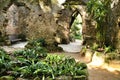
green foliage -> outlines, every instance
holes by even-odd
[[[72,77],[77,76],[82,76],[83,75],[87,77],[88,75],[87,71],[83,71],[86,70],[87,67],[86,64],[78,62],[76,62],[74,58],[67,57],[55,55],[50,55],[46,57],[46,62],[52,67],[53,71],[53,75],[56,76],[62,76],[60,75],[69,76],[74,76]]]
[[[82,34],[80,33],[80,29],[82,29],[81,24],[82,26],[82,24],[79,19],[80,17],[77,16],[72,25],[70,33],[70,36],[75,39],[82,39]]]
[[[47,51],[43,48],[39,46],[40,47],[37,47],[32,49],[28,49],[16,51],[14,52],[14,56],[19,57],[30,59],[33,58],[31,59],[43,58],[47,56]]]
[[[101,23],[105,21],[105,17],[107,14],[108,10],[106,9],[108,9],[108,5],[110,5],[107,3],[111,1],[109,0],[90,0],[87,5],[88,7],[88,12],[93,15],[93,18],[99,23]]]
[[[1,78],[0,76],[0,80],[15,80],[14,77],[10,76],[2,76]]]
[[[119,54],[115,52],[110,52],[112,53],[107,53],[106,56],[105,60],[106,62],[110,62],[112,60],[120,60],[120,54]]]
[[[32,47],[22,50],[15,51],[12,55],[8,55],[3,49],[0,49],[0,79],[4,79],[3,78],[8,80],[8,78],[9,77],[10,77],[9,79],[18,78],[18,77],[30,79],[40,79],[44,80],[48,79],[54,80],[52,79],[57,79],[58,76],[71,76],[74,80],[76,75],[77,76],[80,78],[82,78],[79,76],[83,76],[88,77],[87,67],[86,64],[78,62],[76,62],[74,58],[67,57],[63,56],[55,55],[47,55],[46,51],[41,45],[41,40],[39,40],[34,42],[33,42],[32,46],[34,47],[32,49]],[[3,77],[6,76],[8,76],[7,77]]]
[[[113,51],[115,51],[113,50],[115,49],[110,46],[107,47],[106,45],[104,48],[104,53],[109,53]]]
[[[99,44],[101,47],[104,46],[105,38],[105,34],[106,34],[104,30],[105,28],[104,29],[105,25],[104,24],[106,21],[107,14],[108,14],[110,10],[110,6],[111,0],[90,0],[87,5],[88,11],[94,20],[96,20],[97,24],[96,26],[97,28],[97,33],[96,37],[99,43]]]
[[[101,48],[98,44],[94,43],[91,49],[94,51],[103,52],[104,54],[113,52],[114,50],[115,49],[110,46],[105,46],[105,45]]]
[[[95,43],[94,43],[92,47],[92,50],[96,51],[98,49],[99,45]]]
[[[65,56],[53,55],[44,56],[44,59],[42,55],[42,59],[41,56],[39,58],[39,53],[38,55],[34,49],[34,51],[30,49],[26,50],[25,48],[25,50],[15,51],[12,55],[8,55],[3,49],[0,49],[0,79],[4,79],[9,80],[9,79],[13,80],[19,77],[23,78],[32,79],[38,79],[43,80],[47,79],[50,80],[48,79],[54,80],[52,79],[57,79],[58,76],[70,76],[74,79],[76,79],[76,77],[79,77],[80,80],[82,76],[88,77],[87,67],[85,63],[76,62],[74,58],[66,57]],[[84,78],[83,80],[85,80]]]
[[[28,42],[28,43],[25,47],[29,49],[39,47],[41,46],[44,47],[47,45],[45,41],[45,39],[41,38],[40,38],[33,40]]]
[[[40,38],[33,40],[29,41],[27,45],[25,46],[27,50],[28,49],[34,49],[32,48],[36,49],[34,48],[38,49],[36,48],[41,48],[44,49],[39,51],[43,52],[46,51],[46,52],[50,51],[48,52],[57,51],[63,51],[62,48],[58,47],[57,44],[58,43],[51,45],[52,44],[47,44],[44,38]]]
[[[0,74],[2,74],[6,73],[6,70],[10,69],[11,65],[9,64],[10,58],[8,54],[7,56],[7,54],[1,47],[0,50]]]

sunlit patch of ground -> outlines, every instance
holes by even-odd
[[[89,76],[89,80],[120,80],[120,71],[114,70],[115,71],[111,71],[105,68],[97,67],[93,66],[95,67],[88,66]]]

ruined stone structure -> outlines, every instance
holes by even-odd
[[[8,1],[4,1],[4,0],[0,4],[5,3],[6,5],[1,6],[1,11],[4,11],[4,14],[7,16],[4,16],[7,21],[6,23],[5,30],[7,33],[9,35],[17,33],[18,34],[22,34],[26,35],[26,36],[28,40],[32,40],[38,38],[44,38],[48,44],[53,45],[55,43],[69,43],[69,34],[71,18],[73,11],[74,13],[74,9],[72,10],[68,5],[65,7],[61,4],[64,2],[60,2],[57,0],[34,0],[28,1],[24,0],[20,1],[22,0],[11,1],[13,0]],[[10,13],[10,17],[9,15]]]
[[[72,19],[72,14],[76,11],[81,15],[83,23],[82,27],[83,26],[82,30],[84,42],[87,45],[91,45],[96,41],[96,37],[95,22],[91,19],[87,13],[86,4],[89,0],[63,0],[63,2],[60,2],[60,0],[0,0],[0,37],[3,36],[9,35],[12,33],[7,33],[6,34],[6,30],[8,30],[7,32],[9,32],[10,29],[14,28],[13,30],[17,31],[16,33],[26,36],[26,37],[28,40],[32,40],[38,38],[44,38],[50,47],[60,43],[69,43],[70,39],[69,38],[70,25],[73,20]],[[120,44],[120,37],[119,33],[120,33],[119,29],[120,25],[120,9],[119,11],[120,5],[120,1],[118,0],[113,0],[111,11],[111,14],[108,16],[111,16],[108,21],[106,31],[109,34],[106,34],[106,44],[110,44],[115,46],[116,48],[120,48],[120,46],[116,46],[116,44]],[[16,9],[15,15],[12,15],[12,17],[16,17],[10,20],[8,14],[7,14],[10,9],[13,5]],[[11,23],[13,28],[10,28],[10,22],[12,21],[16,23],[17,24]],[[6,38],[2,41],[4,41],[8,40],[8,38]],[[17,17],[14,16],[16,15]]]

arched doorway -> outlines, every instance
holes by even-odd
[[[70,32],[69,30],[70,43],[68,44],[63,44],[57,45],[60,47],[62,47],[65,52],[72,52],[73,53],[80,52],[82,48],[82,40],[83,42],[82,33],[82,17],[78,11],[74,11],[72,15],[71,16],[71,21],[69,25],[69,28]]]
[[[8,36],[10,41],[13,42],[18,40],[17,35],[19,34],[18,25],[18,8],[14,3],[8,8],[7,13],[8,14],[6,14],[8,22],[6,28],[6,32]]]
[[[82,37],[82,17],[78,11],[75,11],[72,15],[71,19],[72,18],[71,20],[70,27],[70,41],[80,40],[84,39]]]
[[[6,34],[8,35],[9,39],[11,42],[12,43],[20,41],[26,41],[26,37],[25,32],[26,28],[22,29],[24,28],[22,27],[26,25],[22,25],[23,23],[21,25],[20,21],[21,17],[20,15],[23,15],[21,14],[26,12],[25,11],[21,11],[21,8],[22,6],[19,5],[19,6],[15,3],[14,3],[10,5],[9,8],[5,11],[7,12],[6,15],[6,19],[8,20],[6,28]],[[23,19],[22,22],[24,22],[24,19],[22,18]],[[19,12],[23,12],[21,13]],[[26,14],[22,14],[24,15]]]

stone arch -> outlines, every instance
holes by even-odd
[[[28,17],[28,14],[26,13],[24,13],[24,11],[21,11],[21,7],[22,7],[26,8],[23,10],[30,10],[28,6],[27,8],[27,5],[23,2],[22,1],[20,2],[13,0],[11,0],[5,3],[7,4],[5,5],[1,8],[3,10],[1,10],[3,14],[6,14],[4,16],[5,20],[3,24],[7,24],[2,26],[6,28],[4,29],[5,35],[7,35],[9,41],[10,40],[11,41],[13,37],[13,39],[20,40],[20,39],[16,39],[18,38],[22,38],[21,39],[22,40],[27,40],[25,38],[27,37],[21,33],[24,33],[25,35],[25,29],[21,29],[24,27],[22,26],[27,24],[26,23],[24,20],[26,17],[25,18],[26,14],[27,14]],[[4,0],[3,3],[5,2]],[[22,39],[23,38],[25,39]]]
[[[81,15],[77,9],[72,13],[71,17],[70,28],[75,19],[78,14],[80,14]]]
[[[96,27],[96,23],[92,18],[92,17],[88,15],[87,8],[87,6],[85,5],[79,5],[78,4],[77,9],[81,15],[82,19],[82,35],[83,41],[83,45],[92,46],[94,42],[95,44],[96,41],[96,30],[95,25]]]
[[[77,25],[80,30],[77,30],[77,32],[80,31],[80,35],[82,36],[82,23],[83,19],[82,21],[82,16],[80,12],[76,9],[75,12],[74,10],[71,16],[71,21],[69,27],[70,25],[69,29],[70,27],[70,32],[72,28],[76,26],[74,25],[76,18],[78,21],[77,24],[79,25]],[[71,40],[71,36],[70,37],[70,41],[75,41],[73,40],[75,39]],[[69,33],[71,34],[71,32]],[[78,19],[78,18],[79,18],[80,19]]]

